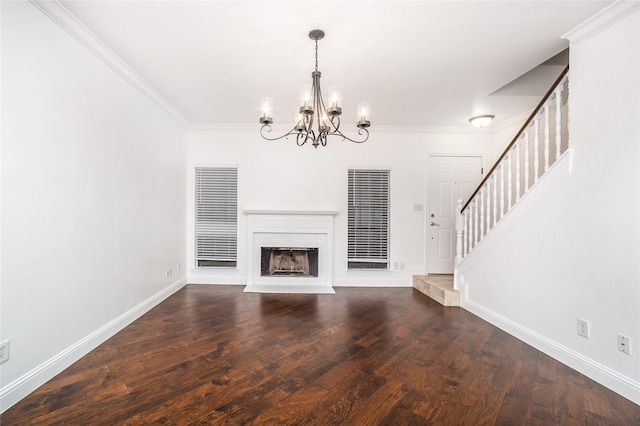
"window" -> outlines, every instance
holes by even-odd
[[[363,170],[349,169],[348,174],[348,269],[388,269],[389,262],[390,174],[390,170]]]
[[[235,267],[237,260],[237,168],[207,167],[196,167],[195,192],[196,203],[195,234],[195,261],[197,267]]]

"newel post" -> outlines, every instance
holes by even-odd
[[[455,267],[462,261],[463,257],[463,241],[464,221],[462,213],[462,206],[463,200],[458,198],[458,202],[456,210],[456,220],[455,224],[456,234],[456,248]]]

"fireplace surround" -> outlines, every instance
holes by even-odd
[[[332,286],[333,232],[333,219],[336,212],[330,211],[285,211],[263,210],[247,210],[243,212],[248,216],[247,269],[247,285],[244,292],[285,293],[335,293]]]

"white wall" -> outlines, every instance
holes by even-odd
[[[338,138],[329,141],[328,146],[315,149],[311,146],[298,147],[294,140],[266,141],[261,138],[258,125],[241,128],[228,128],[192,129],[189,136],[189,213],[188,248],[189,282],[243,284],[246,276],[246,216],[241,213],[248,209],[297,210],[337,210],[334,223],[333,284],[340,286],[411,286],[411,274],[425,273],[426,248],[425,231],[427,162],[429,154],[471,154],[487,156],[491,148],[491,133],[475,129],[452,131],[400,131],[376,127],[374,122],[369,140],[364,145],[343,141]],[[236,165],[239,171],[239,260],[237,270],[225,271],[219,270],[193,269],[193,168],[200,165]],[[347,271],[346,263],[347,231],[347,172],[348,168],[390,168],[391,175],[391,263],[404,264],[405,269],[389,271]],[[355,132],[355,126],[344,126],[347,132]],[[414,211],[415,204],[423,205],[423,211]],[[274,127],[273,134],[281,134]]]
[[[1,366],[0,379],[3,410],[68,365],[156,302],[185,283],[187,271],[177,272],[177,263],[185,264],[186,242],[186,129],[31,4],[24,2],[2,2],[2,203],[1,340],[10,339],[10,360]],[[166,269],[172,267],[173,276],[166,278]]]
[[[531,192],[539,204],[525,213],[514,210],[497,229],[497,235],[486,240],[458,267],[467,296],[463,303],[464,307],[519,336],[530,343],[640,404],[640,175],[639,171],[640,109],[640,12],[634,12],[581,42],[575,42],[572,33],[569,111],[570,146],[572,151],[571,175],[558,179],[558,186],[545,190],[544,196]],[[627,355],[617,350],[617,333],[631,337],[632,355]],[[589,321],[591,335],[589,339],[578,336],[576,330],[577,317]],[[498,231],[506,225],[510,232]]]

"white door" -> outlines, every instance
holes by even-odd
[[[482,177],[481,156],[431,156],[429,160],[428,202],[427,221],[427,272],[431,274],[453,274],[456,248],[455,216],[458,198],[462,198],[464,204],[480,182]]]

